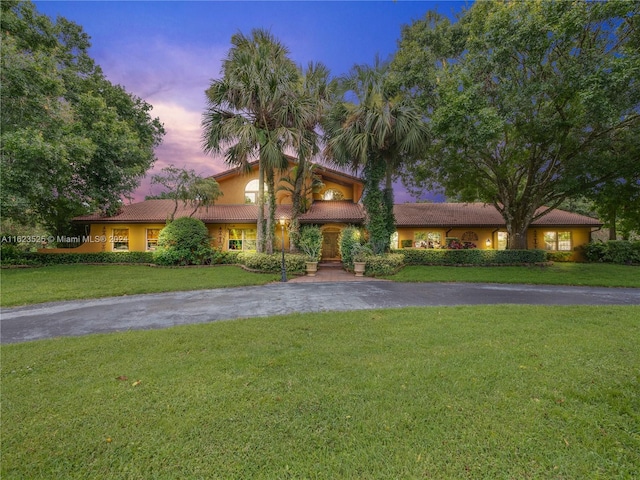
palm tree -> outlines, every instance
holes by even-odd
[[[206,153],[224,153],[226,162],[231,165],[243,166],[248,169],[252,158],[258,157],[259,185],[257,229],[257,250],[272,253],[275,218],[275,194],[273,186],[274,170],[286,168],[287,163],[283,150],[294,142],[297,131],[290,127],[291,103],[301,76],[295,64],[288,56],[289,50],[264,29],[254,29],[248,37],[239,32],[231,37],[232,46],[223,62],[221,79],[213,80],[206,92],[208,103],[203,116],[203,148]],[[266,226],[264,218],[264,191],[265,177],[269,184],[269,194],[270,206]]]
[[[333,105],[323,123],[325,134],[325,157],[342,167],[348,166],[355,171],[363,171],[365,178],[365,205],[369,211],[369,222],[378,222],[383,228],[369,228],[376,254],[388,249],[390,236],[393,232],[395,222],[393,216],[393,180],[404,162],[423,153],[428,145],[428,130],[422,114],[410,98],[393,86],[389,80],[389,65],[376,58],[374,66],[355,65],[347,76],[336,79],[341,96]],[[382,202],[382,205],[366,205],[368,200],[374,203]],[[374,218],[377,209],[384,218]],[[384,178],[384,191],[380,192],[380,184]]]

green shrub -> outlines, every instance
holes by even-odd
[[[160,233],[158,239],[158,246],[153,256],[155,262],[160,265],[197,265],[204,264],[206,260],[211,258],[212,252],[209,241],[209,234],[205,225],[201,220],[189,217],[181,217],[168,224]]]
[[[567,262],[571,261],[572,256],[572,252],[566,251],[547,251],[546,256],[548,261],[559,262]]]
[[[2,265],[26,265],[43,266],[73,264],[111,264],[115,263],[136,264],[148,264],[153,263],[153,256],[152,252],[106,252],[84,253],[49,253],[27,252],[22,252],[17,256],[10,257],[6,263],[3,257]]]
[[[239,263],[244,265],[249,269],[264,272],[277,272],[281,270],[282,260],[282,255],[278,253],[268,254],[245,251],[238,254],[237,258]],[[306,267],[305,262],[305,256],[297,254],[285,254],[285,267],[288,272],[297,273],[304,272]]]
[[[405,263],[412,265],[500,265],[529,264],[542,263],[546,261],[546,252],[542,250],[489,250],[467,249],[458,250],[436,249],[405,249],[392,251],[395,253],[400,253],[404,255]]]
[[[237,264],[241,263],[238,257],[243,251],[237,250],[223,250],[219,248],[212,251],[210,258],[210,264]]]
[[[640,241],[633,242],[622,240],[611,240],[606,242],[589,243],[581,247],[581,250],[587,260],[591,262],[602,262],[620,264],[629,264],[640,263]]]
[[[341,258],[344,266],[349,269],[353,269],[353,262],[352,253],[354,244],[361,245],[363,242],[363,236],[360,228],[349,226],[342,229],[338,241]]]
[[[320,227],[316,226],[303,226],[297,240],[297,248],[306,256],[308,261],[320,261],[321,256],[323,237]]]
[[[377,276],[378,275],[391,275],[397,272],[404,264],[404,255],[400,253],[388,253],[390,254],[378,255],[372,255],[367,257],[365,271],[367,275]]]

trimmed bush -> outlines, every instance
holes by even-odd
[[[566,251],[546,251],[547,261],[560,262],[567,262],[571,261],[572,256],[572,252]]]
[[[43,266],[73,264],[112,264],[116,263],[139,264],[149,264],[153,263],[153,256],[152,252],[107,252],[85,253],[50,253],[24,252],[6,259],[3,251],[2,265],[24,265]]]
[[[268,254],[253,252],[240,252],[237,258],[239,263],[244,265],[249,269],[264,272],[277,272],[281,271],[281,267],[282,255],[275,253],[270,255]],[[296,273],[304,272],[306,268],[305,260],[305,256],[297,254],[285,254],[285,267],[287,272]]]
[[[389,253],[391,254],[377,255],[372,255],[367,257],[365,271],[367,275],[375,276],[380,275],[391,275],[396,273],[404,264],[404,255],[400,253]]]
[[[207,259],[211,258],[212,251],[209,241],[209,234],[205,225],[201,220],[189,217],[181,217],[168,224],[160,233],[158,239],[158,246],[153,256],[155,262],[160,265],[200,265],[205,263]]]
[[[544,263],[546,260],[546,252],[542,250],[489,250],[467,249],[457,250],[435,249],[403,249],[392,252],[404,254],[405,264],[414,265],[495,265]]]

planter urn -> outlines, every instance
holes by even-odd
[[[366,262],[354,262],[354,266],[355,276],[358,277],[363,277],[364,275],[365,270]]]
[[[306,263],[306,274],[309,276],[316,276],[318,262],[308,261]]]

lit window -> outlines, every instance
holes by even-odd
[[[544,250],[571,251],[571,232],[565,231],[558,232],[552,231],[554,232],[544,232],[543,239],[544,237]]]
[[[416,248],[441,248],[441,232],[414,232],[414,244]]]
[[[112,251],[129,251],[129,229],[113,229],[112,234],[112,240],[113,244]]]
[[[391,235],[390,242],[390,248],[395,249],[399,248],[399,236],[397,231]]]
[[[229,235],[228,250],[256,250],[256,245],[257,233],[256,229],[229,229]]]
[[[326,190],[323,197],[325,201],[329,201],[333,200],[335,201],[342,200],[344,199],[344,195],[339,190],[333,189],[330,189]]]
[[[146,229],[146,251],[152,251],[156,250],[158,243],[158,237],[161,229]]]
[[[256,178],[247,183],[245,190],[245,204],[256,204],[258,199],[259,191],[259,182]],[[264,191],[267,192],[267,185],[264,185]]]
[[[507,247],[508,233],[506,232],[497,232],[497,249],[500,250],[505,250]]]

